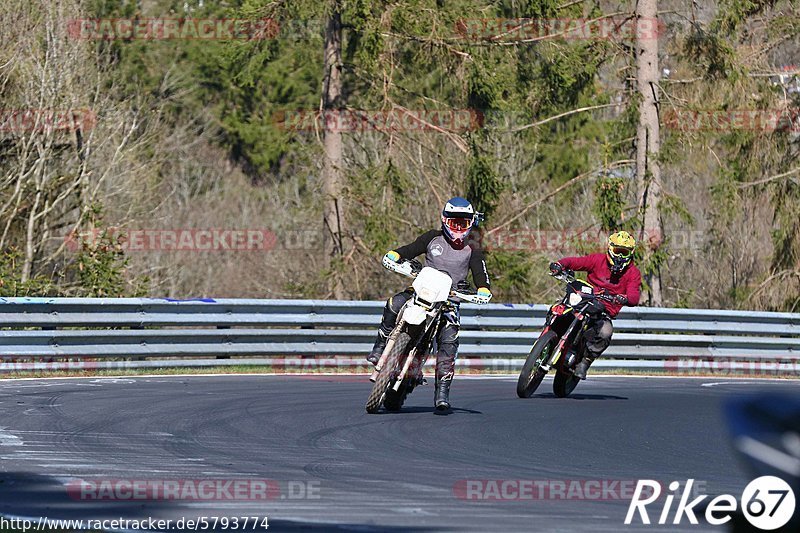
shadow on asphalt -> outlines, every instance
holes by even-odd
[[[53,477],[21,472],[0,472],[0,516],[43,517],[50,519],[82,519],[86,520],[124,518],[132,520],[140,520],[149,516],[161,516],[165,510],[172,506],[170,502],[149,500],[125,501],[96,500],[82,499],[80,489],[60,481]]]
[[[426,413],[437,414],[434,407],[413,406],[411,407],[403,407],[399,412],[394,412],[382,411],[381,414],[396,414],[398,415],[416,413]],[[445,417],[448,414],[464,413],[469,414],[483,414],[483,412],[475,410],[453,407],[452,406],[449,413],[445,413]]]
[[[559,398],[552,393],[548,393],[544,394],[540,394],[534,395],[534,398],[550,399],[567,400],[628,400],[628,398],[614,395],[592,394],[572,394],[564,398]]]

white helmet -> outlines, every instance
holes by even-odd
[[[447,240],[453,245],[459,247],[464,245],[473,227],[476,227],[480,218],[480,214],[475,211],[471,203],[462,197],[454,197],[447,202],[442,211],[442,231]]]

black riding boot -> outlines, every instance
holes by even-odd
[[[375,366],[379,361],[381,356],[386,346],[388,340],[388,336],[384,334],[382,330],[379,330],[378,336],[375,342],[371,352],[367,357],[366,360]]]
[[[596,357],[592,353],[587,353],[581,361],[576,366],[574,372],[574,376],[584,381],[587,377],[587,372],[594,361]]]
[[[434,405],[437,412],[446,412],[450,410],[449,392],[452,381],[452,374],[441,378],[436,378]]]

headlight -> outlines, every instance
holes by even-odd
[[[422,287],[417,293],[417,300],[421,299],[424,303],[424,307],[429,309],[432,307],[431,303],[435,301],[437,296],[436,291],[430,289],[426,287]]]
[[[577,293],[571,293],[569,296],[569,304],[574,307],[581,303],[582,299],[582,297]]]

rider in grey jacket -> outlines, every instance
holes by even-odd
[[[446,272],[452,278],[454,287],[465,281],[470,271],[479,294],[491,298],[490,283],[483,252],[469,244],[467,238],[479,220],[480,215],[467,200],[456,196],[447,202],[442,212],[442,229],[428,231],[409,244],[387,253],[386,258],[396,262],[413,259],[425,253],[426,266]],[[436,382],[434,403],[437,410],[449,410],[449,391],[454,372],[455,360],[457,353],[460,322],[458,303],[453,302],[452,308],[445,314],[445,323],[440,330],[437,345]],[[413,295],[413,289],[409,288],[388,299],[375,344],[367,360],[373,364],[377,364],[387,343],[388,336],[394,328],[399,311]]]

